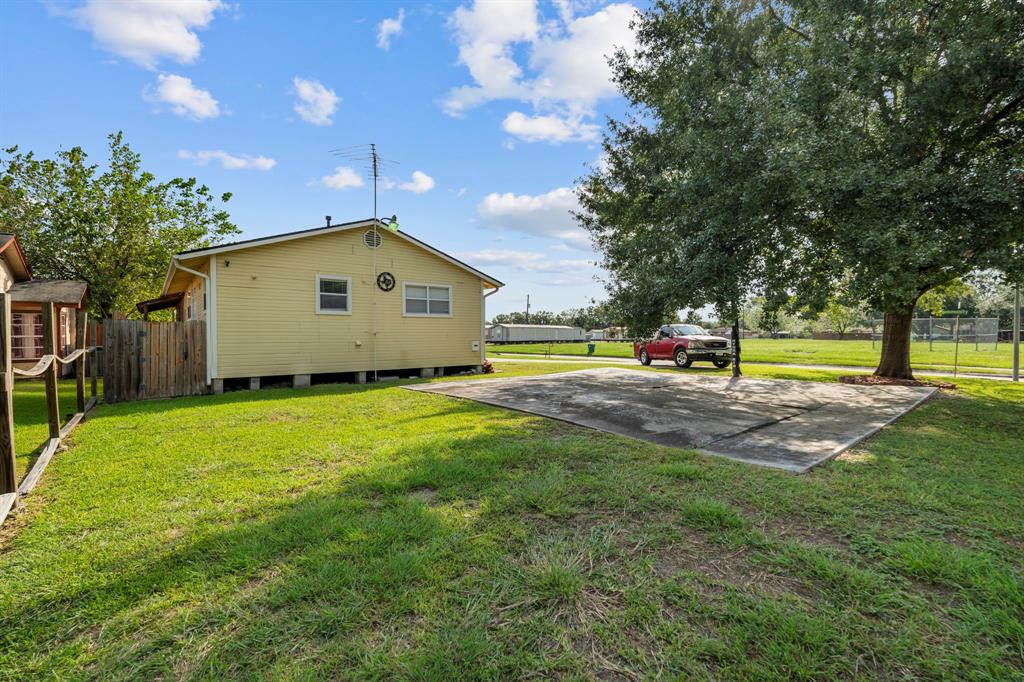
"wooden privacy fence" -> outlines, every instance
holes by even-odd
[[[96,346],[87,346],[87,339],[95,334],[95,325],[88,322],[86,311],[76,310],[76,349],[62,358],[57,354],[55,307],[52,302],[42,304],[43,356],[30,370],[13,368],[11,345],[12,312],[9,292],[0,293],[0,524],[4,521],[21,496],[27,495],[33,488],[63,440],[95,405],[97,398]],[[16,455],[13,416],[13,377],[44,377],[49,429],[49,437],[31,468],[19,484],[16,475]],[[58,399],[58,364],[71,364],[75,365],[76,387],[76,412],[62,427]],[[86,401],[86,383],[87,369],[91,379],[90,397]]]
[[[205,321],[162,322],[141,320],[104,320],[104,401],[109,403],[145,399],[205,394],[209,392],[206,380],[206,344]]]

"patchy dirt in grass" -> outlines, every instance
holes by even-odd
[[[745,592],[758,592],[778,597],[791,596],[810,602],[815,598],[814,593],[800,580],[768,571],[753,565],[747,559],[751,549],[747,546],[732,548],[710,542],[697,532],[687,532],[686,543],[673,545],[658,552],[654,557],[653,572],[660,580],[668,580],[683,574],[694,574],[700,577],[700,586],[710,592],[719,592],[731,587]]]
[[[279,422],[294,421],[306,418],[303,416],[288,412],[268,412],[259,421],[265,421],[273,423]]]
[[[849,551],[849,543],[847,539],[838,537],[807,523],[782,519],[766,519],[757,526],[766,537],[788,540],[795,540],[818,547],[823,547],[843,551]]]
[[[436,502],[438,494],[437,490],[429,487],[423,487],[412,490],[408,495],[410,499],[419,501],[428,506],[433,506]]]
[[[842,383],[856,385],[891,385],[921,387],[932,387],[950,390],[954,390],[958,387],[954,383],[932,379],[902,379],[869,375],[846,375],[838,377],[838,381]]]

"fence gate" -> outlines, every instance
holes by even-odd
[[[105,369],[103,385],[104,399],[107,403],[145,399],[204,394],[209,392],[206,382],[206,346],[205,321],[164,322],[137,320],[104,320]]]

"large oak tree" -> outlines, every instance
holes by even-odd
[[[0,159],[0,230],[16,233],[35,276],[84,280],[89,284],[91,310],[103,319],[118,311],[134,316],[136,302],[158,295],[172,255],[181,251],[211,245],[239,232],[222,206],[231,194],[216,195],[194,178],[176,178],[162,183],[142,168],[141,159],[118,134],[109,135],[109,160],[105,169],[88,163],[88,156],[79,146],[58,153],[55,159],[37,159],[33,153],[23,153],[13,146]]]
[[[612,61],[616,82],[632,106],[626,120],[612,121],[604,142],[606,162],[580,183],[581,221],[590,232],[612,276],[611,289],[629,298],[640,312],[713,304],[731,320],[745,294],[761,293],[770,306],[786,304],[808,311],[822,310],[835,292],[885,312],[885,328],[879,375],[910,378],[909,345],[914,304],[922,294],[977,269],[1011,267],[1010,256],[1024,241],[1024,4],[1014,0],[779,2],[682,0],[658,3],[637,20],[638,49],[634,54],[618,53]]]

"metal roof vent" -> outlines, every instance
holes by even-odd
[[[363,239],[364,244],[369,248],[375,249],[379,247],[383,241],[379,231],[371,229],[364,232]]]

